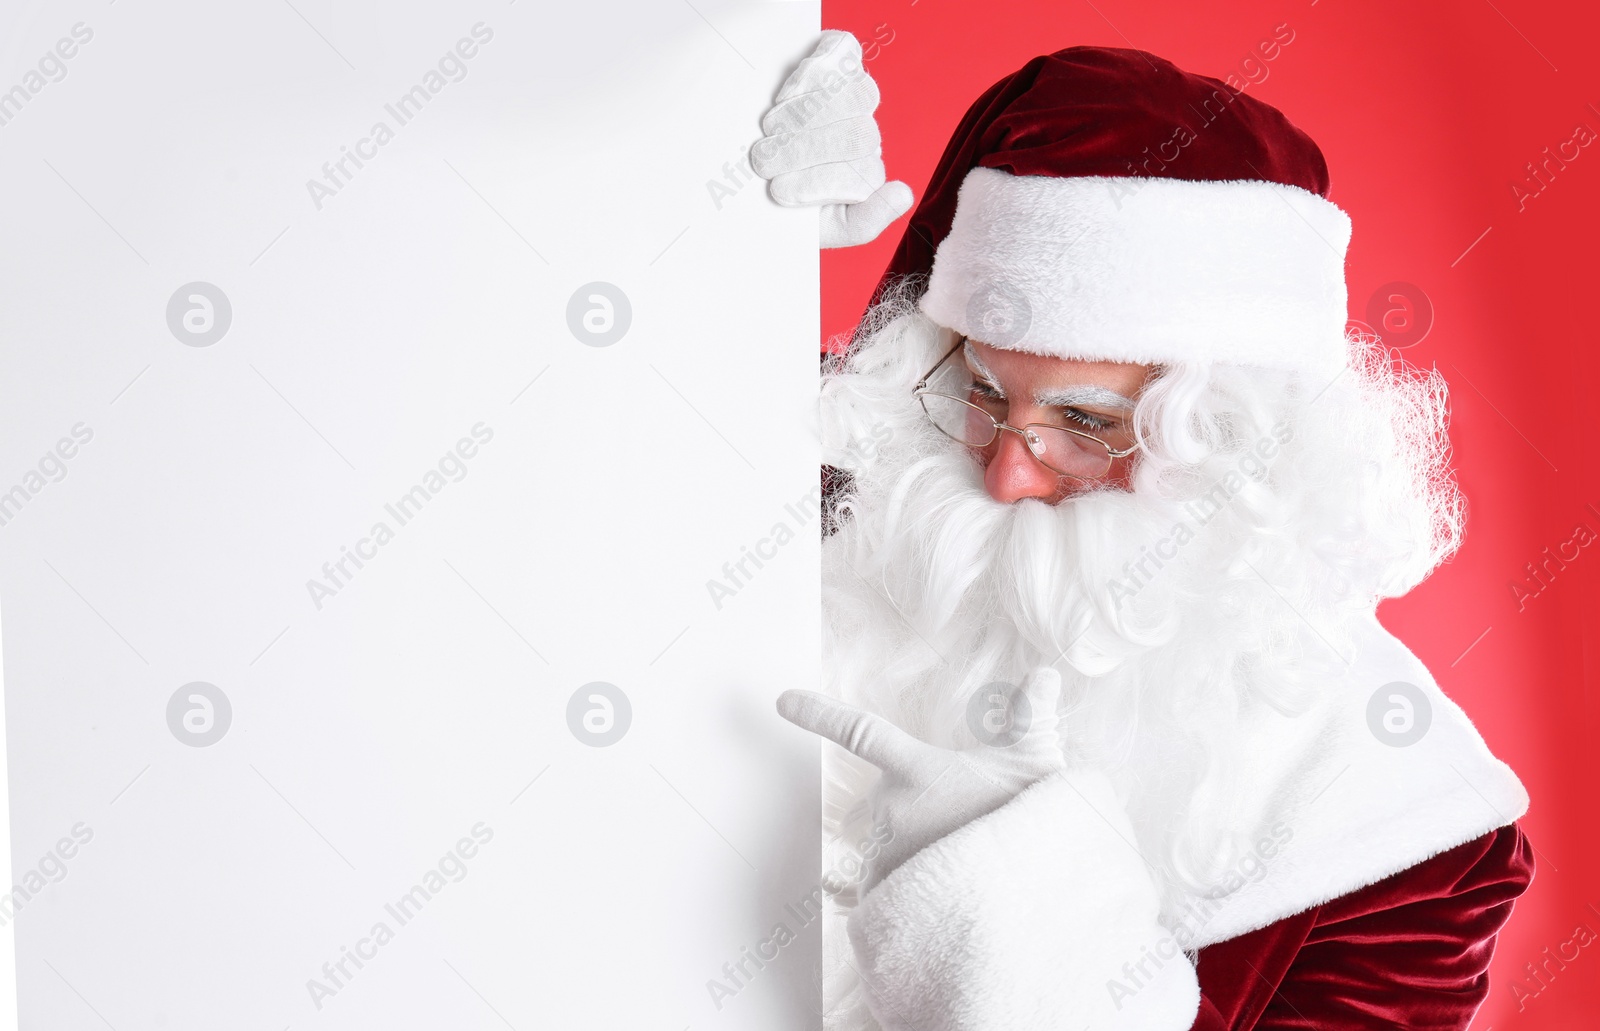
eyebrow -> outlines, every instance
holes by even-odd
[[[1035,402],[1042,407],[1076,407],[1086,405],[1125,410],[1135,409],[1135,401],[1105,387],[1089,384],[1079,384],[1065,387],[1041,390],[1035,394]]]
[[[1035,403],[1042,407],[1073,407],[1088,405],[1121,410],[1130,410],[1136,407],[1133,400],[1108,388],[1092,384],[1078,384],[1056,388],[1048,388],[1035,393]],[[998,388],[998,380],[986,366],[968,340],[964,347],[964,356],[979,375]]]
[[[970,340],[963,344],[963,353],[966,360],[973,369],[982,377],[998,388],[998,381],[979,357]]]

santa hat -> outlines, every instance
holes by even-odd
[[[1333,373],[1344,366],[1347,307],[1344,262],[1351,230],[1348,215],[1330,200],[1327,166],[1316,144],[1276,109],[1211,77],[1191,74],[1154,55],[1129,49],[1078,46],[1036,58],[986,91],[963,117],[911,219],[878,292],[905,274],[929,273],[920,308],[937,323],[996,346],[1061,357],[1146,363],[1198,360]]]

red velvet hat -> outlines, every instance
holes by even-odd
[[[1055,356],[1148,363],[1201,360],[1326,372],[1343,367],[1347,303],[1343,267],[1350,234],[1350,218],[1328,199],[1327,164],[1315,143],[1276,109],[1214,78],[1191,74],[1152,54],[1122,48],[1072,47],[1034,59],[987,90],[969,110],[951,138],[878,289],[906,273],[930,274],[919,306],[935,321],[989,344]]]

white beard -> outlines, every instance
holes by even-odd
[[[1351,413],[1372,406],[1371,379],[1357,375],[1311,409],[1299,384],[1267,373],[1263,396],[1284,395],[1269,420],[1258,403],[1251,438],[1187,463],[1158,445],[1136,471],[1131,491],[1103,488],[1052,506],[1032,499],[1006,505],[987,496],[977,459],[929,425],[910,394],[913,382],[948,347],[949,337],[926,319],[903,308],[882,317],[846,372],[830,378],[823,391],[825,461],[852,469],[854,480],[822,552],[824,691],[889,718],[925,741],[956,748],[973,746],[967,707],[974,694],[997,682],[1016,685],[1035,667],[1052,664],[1062,673],[1065,758],[1106,768],[1116,782],[1161,892],[1170,899],[1217,882],[1258,829],[1229,818],[1231,788],[1249,771],[1229,747],[1231,730],[1251,705],[1296,712],[1310,703],[1302,685],[1342,664],[1343,622],[1420,579],[1459,538],[1459,508],[1450,540],[1440,540],[1441,495],[1429,495],[1438,465],[1403,431],[1420,417],[1419,389],[1363,422]],[[878,771],[832,747],[824,759],[824,867],[848,872],[868,831],[867,796]],[[1352,538],[1352,509],[1370,511],[1373,488],[1354,486],[1372,456],[1359,453],[1364,431],[1383,436],[1382,425],[1398,431],[1403,458],[1381,489],[1429,497],[1387,534],[1357,526],[1353,545],[1323,530],[1333,525]],[[825,959],[830,1027],[865,1027],[842,926],[857,896],[853,882],[837,892]],[[1207,388],[1213,371],[1175,369],[1163,387],[1178,404]],[[1279,429],[1273,462],[1242,457],[1265,423]],[[1431,534],[1435,547],[1397,560],[1383,545]],[[1342,438],[1357,443],[1351,455],[1315,456],[1315,449]],[[1220,507],[1197,499],[1211,495],[1230,473]],[[1312,447],[1313,463],[1298,461],[1301,445]],[[1360,554],[1369,539],[1378,557]]]
[[[1054,506],[1030,499],[1009,505],[992,500],[983,489],[981,468],[967,452],[938,438],[929,443],[942,450],[886,477],[880,498],[865,475],[855,484],[859,499],[823,547],[824,690],[887,717],[925,741],[958,749],[976,744],[968,716],[970,699],[999,682],[1015,688],[1034,668],[1050,664],[1062,672],[1066,758],[1115,769],[1128,789],[1130,813],[1149,836],[1150,855],[1172,851],[1199,784],[1223,773],[1215,765],[1239,706],[1254,698],[1251,662],[1275,636],[1298,639],[1298,616],[1280,604],[1275,612],[1261,605],[1266,585],[1238,563],[1242,553],[1220,516],[1203,523],[1184,502],[1114,489],[1092,491]],[[830,811],[863,819],[865,794],[876,771],[857,768],[844,796],[829,799]],[[1295,707],[1291,677],[1274,684],[1280,705]],[[1219,870],[1232,860],[1223,852],[1215,857]],[[1318,663],[1317,655],[1300,655],[1301,663]]]

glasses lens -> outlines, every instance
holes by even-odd
[[[1112,460],[1108,449],[1096,439],[1072,433],[1064,429],[1034,423],[1022,429],[1030,451],[1045,465],[1062,474],[1089,479],[1098,479],[1109,472]]]
[[[928,417],[941,432],[959,442],[976,447],[982,447],[991,441],[996,431],[993,421],[982,411],[954,398],[925,392],[918,397]]]

